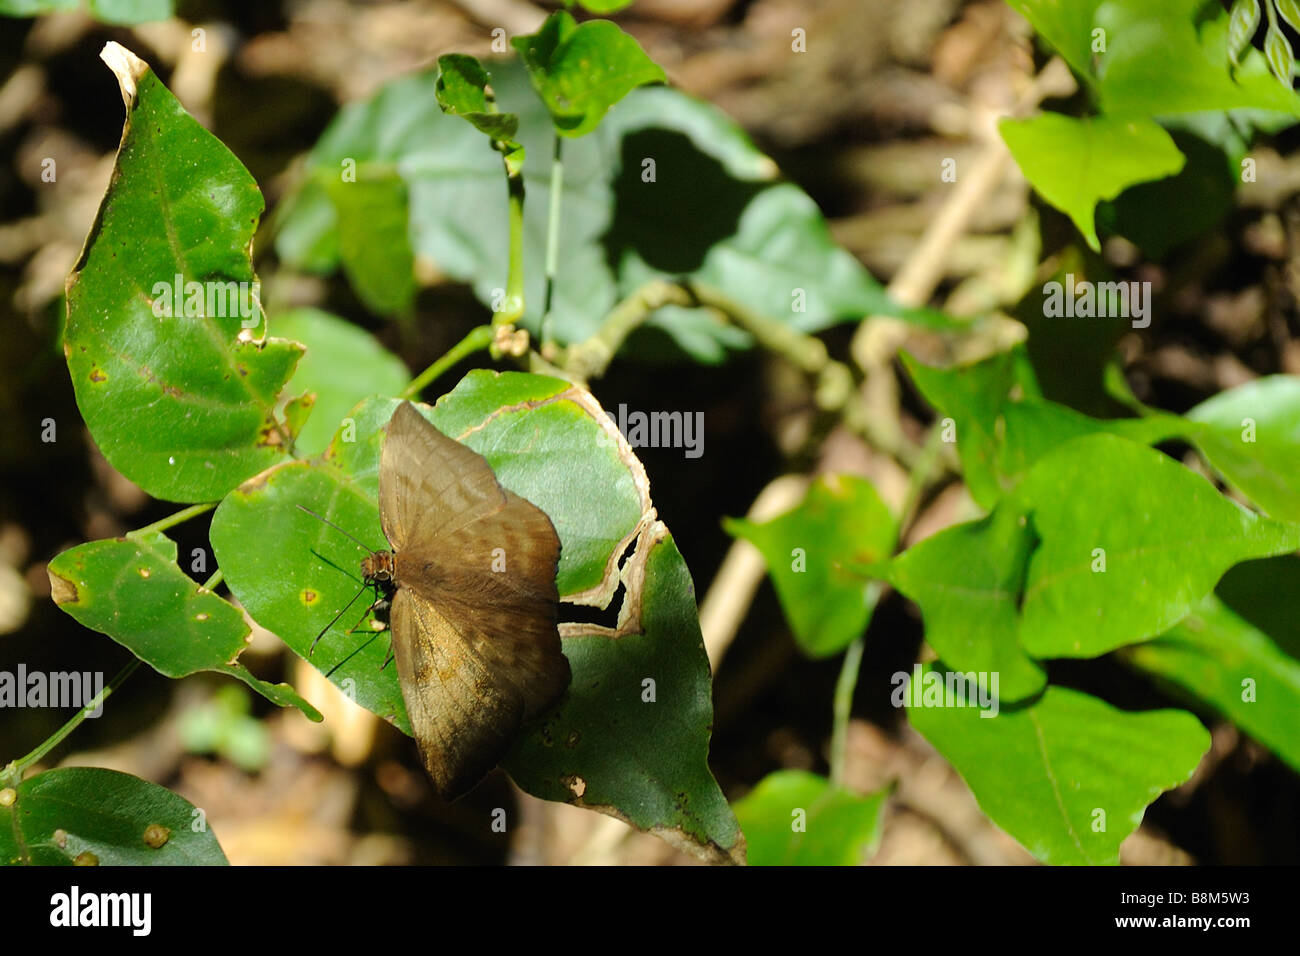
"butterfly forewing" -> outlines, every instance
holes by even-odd
[[[380,508],[383,531],[394,551],[402,551],[417,540],[426,544],[444,533],[504,506],[504,492],[484,457],[440,432],[424,419],[410,402],[400,404],[392,417],[382,451],[380,473]]]
[[[551,706],[566,689],[571,675],[557,631],[558,594],[555,579],[561,545],[550,519],[532,503],[502,488],[485,459],[439,432],[405,402],[394,414],[381,458],[380,487],[381,521],[393,550],[393,582],[397,588],[390,619],[400,687],[425,764],[441,795],[453,798],[473,785],[502,758],[525,721]]]

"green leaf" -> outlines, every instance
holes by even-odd
[[[885,572],[888,580],[922,609],[926,640],[946,665],[962,673],[975,672],[977,685],[995,691],[999,701],[1016,702],[1039,692],[1047,681],[1043,668],[1026,653],[1017,640],[1017,609],[1028,560],[1035,543],[1032,530],[1012,506],[1002,506],[982,520],[950,527],[916,544],[894,559]]]
[[[1249,47],[1260,22],[1259,0],[1235,0],[1230,10],[1227,45],[1229,58],[1234,66],[1239,65],[1239,55]]]
[[[1118,864],[1120,843],[1140,825],[1146,806],[1162,793],[1188,780],[1211,742],[1208,732],[1190,713],[1174,710],[1127,713],[1085,694],[1052,685],[1033,704],[987,717],[988,712],[971,706],[908,706],[908,720],[956,769],[969,786],[984,813],[1038,859],[1049,864]]]
[[[114,43],[105,48],[128,101],[128,116],[114,174],[80,259],[68,281],[65,351],[78,405],[99,448],[114,467],[153,496],[181,502],[214,501],[245,479],[282,459],[293,436],[290,426],[275,417],[276,398],[301,353],[294,343],[254,337],[264,323],[248,251],[263,203],[252,177],[224,146],[188,115],[145,64]]]
[[[1207,426],[1190,434],[1210,463],[1226,480],[1275,518],[1290,521],[1300,521],[1300,437],[1300,376],[1275,375],[1264,377],[1216,395],[1187,412],[1186,419]]]
[[[324,452],[346,415],[361,399],[370,395],[396,395],[410,380],[409,372],[401,359],[384,349],[371,334],[337,316],[312,308],[297,308],[276,316],[270,321],[279,336],[305,344],[306,350],[282,396],[307,393],[316,395],[312,414],[297,436],[294,449],[305,456]]]
[[[1226,8],[1196,0],[1079,0],[1065,4],[1057,0],[1009,0],[1010,5],[1024,14],[1043,37],[1063,55],[1078,76],[1098,89],[1104,113],[1151,117],[1219,110],[1257,109],[1300,115],[1300,100],[1291,89],[1281,87],[1271,75],[1264,57],[1257,51],[1247,48],[1236,70],[1230,68],[1229,46],[1240,42]],[[1092,52],[1099,40],[1105,43],[1105,52]]]
[[[438,61],[439,73],[435,89],[438,104],[445,113],[460,116],[491,139],[512,144],[518,128],[518,117],[514,114],[497,112],[487,90],[490,80],[488,73],[476,58],[458,53],[441,56]]]
[[[608,111],[632,90],[641,85],[666,82],[665,72],[646,55],[637,42],[611,21],[596,20],[577,25],[570,14],[560,9],[551,15],[536,34],[513,38],[512,43],[521,54],[534,88],[548,109],[556,132],[567,137],[580,137],[594,130]]]
[[[270,685],[253,677],[236,659],[245,646],[250,630],[238,609],[188,578],[177,565],[176,543],[159,532],[148,536],[88,542],[60,553],[47,565],[54,602],[85,627],[108,635],[163,675],[177,679],[201,671],[216,671],[233,675],[281,706],[293,704],[314,720],[321,719],[319,713],[286,685]]]
[[[826,778],[805,771],[783,770],[768,775],[744,798],[734,804],[735,814],[745,834],[750,865],[848,866],[861,864],[874,853],[879,843],[883,819],[882,810],[887,793],[864,796],[834,784]]]
[[[1272,637],[1248,623],[1213,595],[1207,596],[1184,620],[1157,639],[1126,649],[1122,655],[1138,668],[1177,685],[1193,697],[1207,703],[1273,751],[1295,769],[1300,770],[1300,737],[1296,733],[1296,714],[1300,712],[1300,660],[1286,653]]]
[[[1213,587],[1227,569],[1242,560],[1285,553],[1300,547],[1300,525],[1286,525],[1263,518],[1222,497],[1208,481],[1159,452],[1110,434],[1077,438],[1038,460],[1017,491],[1018,505],[1028,513],[1041,542],[1031,555],[1021,611],[1020,642],[1034,658],[1090,657],[1161,634],[1182,619]]]
[[[100,768],[71,767],[50,770],[27,778],[16,787],[16,799],[10,806],[0,805],[0,859],[9,864],[48,865],[225,865],[227,861],[202,812],[177,794],[155,784],[124,773]]]
[[[338,251],[345,273],[362,302],[371,310],[382,315],[405,315],[410,311],[416,292],[413,254],[408,236],[408,201],[406,184],[397,174],[389,173],[355,179],[329,181],[329,196],[337,217]]]
[[[794,185],[774,182],[776,168],[720,110],[665,87],[634,89],[591,135],[565,143],[559,260],[551,319],[556,340],[567,345],[595,335],[610,308],[649,279],[665,276],[699,280],[761,314],[786,318],[800,330],[811,332],[870,314],[900,315],[916,321],[938,322],[936,312],[900,309],[849,252],[835,244],[815,203]],[[408,185],[413,251],[453,277],[470,283],[485,306],[505,283],[509,242],[506,187],[499,156],[479,132],[437,108],[435,73],[425,73],[391,82],[370,100],[345,107],[312,151],[309,179],[288,199],[276,245],[283,258],[303,268],[331,268],[337,221],[322,183],[338,177],[342,160],[355,158],[360,178],[368,169],[396,171]],[[495,64],[492,79],[497,102],[519,116],[518,141],[535,155],[550,156],[553,144],[551,121],[519,63]],[[668,332],[686,353],[712,361],[749,339],[705,310],[666,308],[651,318],[650,325]],[[525,262],[545,262],[551,170],[535,164],[525,170]],[[537,332],[546,279],[539,268],[526,274],[526,326]],[[656,160],[655,181],[643,181],[645,158]]]
[[[1185,160],[1169,135],[1152,119],[1130,116],[1118,117],[1106,116],[1075,118],[1056,113],[1044,113],[1026,120],[1003,119],[998,128],[1026,178],[1047,201],[1068,215],[1094,251],[1101,249],[1095,226],[1095,207],[1099,201],[1114,198],[1134,183],[1160,179],[1179,172]]]
[[[565,630],[564,649],[575,675],[571,689],[556,711],[527,733],[507,763],[520,787],[554,798],[580,802],[569,776],[582,777],[582,804],[613,812],[671,839],[679,837],[701,852],[736,854],[738,832],[705,762],[711,719],[708,664],[702,648],[690,579],[666,530],[656,536],[653,525],[631,561],[641,571],[624,569],[628,585],[620,618],[633,631],[614,638],[580,626],[581,636]],[[353,427],[342,430],[322,456],[281,466],[255,478],[224,499],[212,521],[211,540],[230,588],[257,621],[272,630],[359,703],[410,733],[395,671],[381,666],[387,655],[388,636],[359,625],[367,614],[359,602],[327,632],[309,657],[312,640],[363,589],[358,565],[365,551],[297,506],[310,508],[372,548],[385,547],[377,505],[379,454],[396,399],[369,399],[352,411]],[[545,510],[555,525],[562,547],[557,584],[564,601],[607,607],[620,583],[618,563],[635,532],[652,524],[645,473],[590,395],[563,381],[530,374],[472,372],[427,415],[438,428],[485,455],[502,484]],[[657,703],[642,703],[646,677],[657,682]],[[628,761],[638,762],[643,773],[624,775]],[[609,751],[599,742],[620,741]]]
[[[925,399],[940,415],[952,418],[964,478],[973,498],[984,508],[991,508],[1006,490],[1001,484],[999,457],[1005,438],[1005,422],[1000,419],[1010,396],[1038,395],[1038,386],[1023,347],[1018,346],[1010,351],[996,354],[978,362],[945,369],[924,365],[906,352],[901,352],[901,360],[910,378]]]
[[[822,475],[812,484],[800,505],[761,525],[745,519],[724,518],[724,528],[735,537],[750,541],[762,553],[787,619],[800,648],[812,658],[823,658],[840,652],[865,631],[878,595],[851,566],[882,561],[890,556],[897,538],[896,522],[870,482],[851,475]]]
[[[1034,463],[1057,446],[1073,438],[1091,434],[1114,434],[1147,444],[1185,434],[1189,427],[1181,418],[1157,413],[1141,419],[1094,419],[1063,405],[1040,398],[1038,386],[1023,349],[1019,347],[970,365],[941,369],[923,365],[904,352],[903,363],[925,399],[943,415],[950,416],[966,482],[975,501],[985,508],[993,508],[999,499],[1017,486]]]
[[[174,0],[0,0],[0,16],[29,17],[84,8],[94,18],[104,23],[130,25],[165,20],[174,15]]]
[[[1295,68],[1295,57],[1286,37],[1276,25],[1270,24],[1265,36],[1264,49],[1271,72],[1286,89],[1290,91]]]

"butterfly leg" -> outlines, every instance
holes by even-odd
[[[374,630],[389,630],[387,615],[391,605],[391,600],[386,594],[382,593],[370,606],[354,626],[349,630],[349,634],[356,633],[369,618],[372,625],[376,622],[382,623],[383,627]],[[379,669],[383,671],[394,658],[394,653],[390,637],[387,654]],[[369,617],[372,612],[376,612],[374,618]]]

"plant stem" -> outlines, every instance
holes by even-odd
[[[843,408],[852,396],[853,388],[852,374],[847,366],[831,358],[824,343],[816,337],[800,331],[788,322],[756,311],[710,286],[696,282],[688,282],[688,288],[697,304],[711,307],[725,314],[732,322],[752,335],[762,347],[785,358],[807,374],[818,377],[815,396],[819,408],[835,411]]]
[[[524,315],[524,287],[523,244],[524,240],[523,217],[525,186],[521,170],[513,168],[503,157],[507,173],[509,232],[509,258],[505,296],[501,309],[494,313],[492,320],[493,326],[511,325]]]
[[[653,311],[666,304],[691,305],[693,300],[689,292],[677,284],[659,278],[647,282],[618,304],[605,316],[597,333],[583,342],[570,348],[562,363],[566,372],[580,382],[602,375],[624,341]]]
[[[847,729],[864,647],[866,629],[870,623],[870,616],[862,634],[847,649],[836,687],[833,705],[833,724],[830,761],[832,782],[842,785],[847,751]],[[931,428],[919,457],[909,476],[909,482],[897,525],[898,534],[894,543],[894,551],[903,531],[907,526],[924,490],[935,475],[935,466],[940,458],[943,445],[941,422],[936,422]],[[873,612],[884,591],[884,584],[878,580],[866,584],[866,602]]]
[[[132,660],[93,698],[88,702],[67,722],[57,731],[27,755],[7,765],[0,774],[0,781],[9,786],[15,786],[20,782],[24,770],[37,762],[64,740],[86,717],[90,713],[95,710],[143,663],[138,658]]]
[[[221,569],[217,569],[202,586],[203,589],[210,591],[214,590],[223,580],[223,574]]]
[[[404,398],[414,398],[429,385],[446,371],[472,353],[488,348],[494,340],[494,329],[490,326],[478,326],[470,331],[465,337],[444,355],[433,363],[407,386],[400,395]]]
[[[541,324],[541,337],[543,350],[551,338],[551,326],[550,317],[557,269],[564,175],[562,156],[562,148],[563,138],[554,133],[553,161],[551,173],[545,270],[546,280],[543,313]]]
[[[847,648],[837,682],[833,702],[833,725],[830,760],[830,779],[833,784],[842,785],[845,767],[847,747],[847,731],[851,709],[865,643],[865,630]],[[875,588],[872,604],[879,595],[879,587],[874,582],[868,588]]]
[[[141,538],[150,534],[161,531],[182,523],[196,516],[216,508],[216,502],[210,502],[193,505],[146,526],[126,533],[125,537],[132,539]]]

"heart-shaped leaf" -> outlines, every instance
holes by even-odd
[[[1114,198],[1130,185],[1171,176],[1180,170],[1186,160],[1166,131],[1150,118],[1129,115],[1076,118],[1057,113],[1044,113],[1026,120],[1003,119],[998,129],[1027,179],[1048,202],[1069,215],[1093,251],[1101,250],[1095,222],[1095,207],[1100,201]]]
[[[635,40],[610,21],[598,20],[578,24],[567,11],[560,10],[551,15],[536,34],[513,38],[512,43],[521,55],[535,89],[548,109],[557,132],[568,137],[579,137],[595,129],[607,112],[637,86],[666,81],[664,71],[648,57]]]
[[[786,617],[801,649],[814,658],[830,656],[843,650],[867,628],[877,596],[869,583],[851,569],[854,565],[876,563],[889,557],[897,538],[896,521],[870,483],[850,475],[829,475],[816,479],[799,505],[773,520],[761,524],[744,519],[725,519],[724,524],[728,532],[755,545],[763,555]]]
[[[1175,709],[1134,713],[1121,711],[1089,695],[1053,685],[1030,706],[1002,710],[991,719],[982,709],[944,700],[945,706],[908,706],[908,720],[960,772],[984,812],[1039,860],[1054,864],[1117,864],[1121,842],[1140,825],[1146,806],[1163,792],[1188,780],[1211,742],[1207,731],[1192,715]]]
[[[895,558],[884,573],[896,588],[920,606],[924,619],[926,640],[948,667],[963,673],[975,672],[977,684],[995,691],[1000,701],[1014,702],[1040,692],[1046,680],[1042,667],[1022,648],[1018,640],[1018,604],[1029,556],[1036,542],[1031,528],[1014,507],[1002,506],[982,520],[950,527],[916,544]]]
[[[296,343],[254,337],[265,324],[248,250],[263,206],[255,181],[233,155],[184,111],[147,65],[111,42],[104,54],[117,75],[129,111],[113,177],[81,257],[68,281],[65,351],[79,408],[100,450],[113,466],[155,497],[184,502],[215,500],[246,478],[283,459],[293,436],[291,424],[276,417],[276,399],[301,353]]]
[[[1285,553],[1300,547],[1300,525],[1287,525],[1261,517],[1224,498],[1208,481],[1159,452],[1111,435],[1094,435],[1072,440],[1039,460],[1016,492],[1019,505],[1028,513],[1041,542],[1031,555],[1022,606],[1019,641],[1034,657],[1092,657],[1124,645],[1159,635],[1182,619],[1212,589],[1226,570],[1239,561]]]

